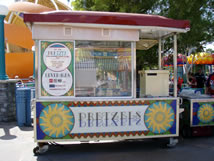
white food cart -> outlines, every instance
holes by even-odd
[[[152,15],[122,13],[69,11],[70,12],[54,12],[38,14],[24,14],[24,21],[31,27],[32,33],[32,37],[35,42],[36,56],[36,97],[34,122],[35,140],[39,145],[33,151],[37,154],[44,152],[48,146],[46,143],[51,142],[69,141],[116,140],[169,137],[169,146],[176,145],[176,139],[172,138],[179,136],[179,99],[177,96],[177,78],[175,74],[174,79],[174,96],[158,95],[153,91],[149,97],[136,98],[136,48],[146,50],[159,42],[159,71],[161,67],[162,40],[167,37],[172,36],[173,40],[174,54],[174,64],[176,64],[177,58],[177,34],[181,33],[185,33],[190,29],[189,22],[184,20],[175,20],[160,16]],[[176,65],[174,67],[174,73],[178,73]],[[165,79],[169,77],[162,77],[157,80]]]

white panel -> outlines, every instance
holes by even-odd
[[[169,71],[165,70],[144,70],[146,71],[141,71],[139,72],[140,76],[140,95],[141,97],[146,95],[157,96],[169,96]]]
[[[144,119],[144,115],[148,105],[144,105],[146,106],[129,106],[125,108],[123,107],[93,107],[93,111],[91,108],[85,107],[78,108],[74,107],[70,107],[70,108],[74,114],[75,122],[74,128],[71,133],[88,133],[113,132],[134,131],[148,131],[147,127],[145,126]],[[117,110],[114,109],[116,108]]]
[[[49,39],[56,40],[87,40],[104,41],[108,40],[113,41],[139,41],[139,30],[135,29],[106,29],[104,30],[109,30],[109,36],[103,35],[103,28],[97,28],[75,27],[70,26],[58,25],[42,25],[34,24],[33,27],[32,32],[32,36],[34,40],[51,40]],[[71,35],[65,35],[65,28],[71,28]]]

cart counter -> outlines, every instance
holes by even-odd
[[[178,98],[153,98],[151,99],[118,99],[102,101],[98,100],[90,101],[37,101],[36,104],[35,120],[36,124],[36,135],[35,140],[38,142],[44,142],[56,140],[82,141],[95,140],[117,140],[141,138],[162,137],[169,137],[178,136]]]

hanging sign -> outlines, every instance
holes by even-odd
[[[41,80],[41,87],[40,85],[41,91],[41,96],[61,96],[65,97],[74,96],[74,47],[73,42],[69,42],[41,41],[41,66],[40,64],[41,70],[40,68],[41,74],[40,76]]]

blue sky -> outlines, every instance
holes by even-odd
[[[206,45],[206,47],[207,49],[212,48],[210,49],[214,50],[214,42],[211,44]]]

